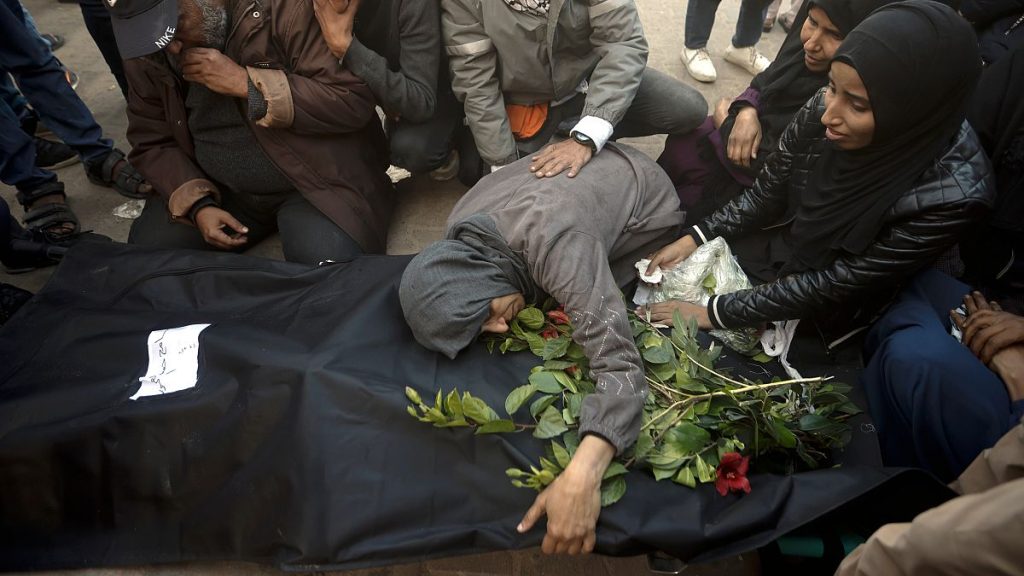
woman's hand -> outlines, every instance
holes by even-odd
[[[547,554],[558,553],[578,554],[592,552],[596,541],[596,524],[601,508],[600,488],[603,476],[615,453],[615,448],[608,442],[598,436],[588,435],[581,442],[568,466],[544,491],[539,494],[517,528],[520,533],[528,532],[540,518],[547,514],[547,532],[542,545],[542,551]]]
[[[650,257],[650,262],[645,275],[650,275],[654,273],[657,268],[667,269],[671,269],[690,256],[697,249],[697,245],[691,235],[686,235],[678,240],[662,248]]]
[[[706,307],[678,300],[668,301],[649,305],[645,308],[637,308],[637,314],[648,319],[651,323],[662,324],[672,326],[674,322],[674,315],[677,310],[684,320],[695,317],[699,329],[713,329]]]
[[[762,137],[762,131],[756,108],[751,107],[745,107],[737,113],[735,122],[727,144],[727,156],[732,163],[749,168],[752,160],[756,159],[758,150]]]
[[[313,0],[314,13],[320,25],[324,39],[333,55],[341,60],[347,52],[352,42],[354,22],[360,0]]]

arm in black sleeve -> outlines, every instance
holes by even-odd
[[[809,317],[875,292],[882,287],[895,285],[926,267],[954,245],[965,231],[987,213],[988,207],[984,202],[972,199],[943,206],[883,229],[874,243],[861,254],[845,254],[836,259],[828,268],[797,273],[751,289],[715,296],[707,304],[712,323],[716,328],[750,326],[769,321],[779,321]]]
[[[437,98],[437,88],[441,46],[440,17],[436,1],[418,0],[403,2],[398,20],[400,48],[400,71],[391,71],[385,57],[373,51],[354,38],[344,60],[346,66],[366,83],[389,116],[415,122],[424,122],[433,116]]]

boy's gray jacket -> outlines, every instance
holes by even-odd
[[[560,102],[572,96],[586,79],[589,84],[583,115],[601,118],[615,126],[622,119],[637,92],[647,60],[648,47],[633,0],[551,0],[548,18],[510,10],[501,0],[442,0],[442,31],[452,73],[453,88],[458,98],[464,102],[466,116],[482,158],[492,165],[504,165],[518,158],[517,151],[505,108],[506,104],[528,105]]]
[[[462,222],[484,216],[491,220],[498,234],[526,265],[536,286],[563,304],[575,327],[574,340],[585,350],[598,393],[587,396],[582,408],[580,434],[595,433],[613,443],[619,452],[629,447],[639,435],[643,405],[647,390],[641,357],[634,343],[621,289],[637,276],[632,264],[677,238],[684,218],[674,187],[662,169],[643,153],[611,142],[604,151],[589,162],[576,177],[539,178],[528,170],[530,159],[523,159],[483,179],[456,204],[447,224],[448,238],[454,238]]]

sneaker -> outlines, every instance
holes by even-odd
[[[58,168],[72,164],[77,160],[77,154],[68,146],[61,142],[56,142],[37,137],[34,139],[36,152],[35,163],[38,168],[53,169]]]
[[[770,66],[771,62],[769,59],[756,50],[756,46],[742,48],[738,48],[731,45],[725,51],[724,59],[745,69],[752,75],[756,75],[762,72]]]
[[[689,74],[695,79],[701,82],[713,82],[717,79],[717,74],[709,53],[706,48],[692,50],[684,47],[680,56]]]
[[[457,150],[452,150],[449,154],[444,164],[429,173],[432,180],[437,181],[448,181],[453,179],[459,173],[460,163],[459,155]]]

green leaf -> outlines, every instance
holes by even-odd
[[[540,461],[542,469],[548,471],[556,476],[562,472],[562,468],[550,460],[544,457],[540,457]]]
[[[702,483],[710,482],[716,479],[715,469],[707,464],[699,455],[695,460],[696,472],[698,480]]]
[[[539,330],[544,327],[545,321],[544,313],[539,309],[535,307],[527,307],[520,311],[516,318],[527,328],[533,330]]]
[[[554,395],[544,395],[533,401],[530,407],[530,414],[537,420],[542,412],[556,401],[558,397]]]
[[[517,430],[513,420],[501,419],[490,421],[477,427],[475,434],[479,435],[483,434],[506,433],[514,432]]]
[[[639,460],[644,460],[654,447],[653,439],[647,432],[641,432],[636,442],[634,452],[635,457]]]
[[[703,415],[707,414],[710,408],[710,400],[697,403],[694,406],[694,413],[697,415]]]
[[[579,392],[576,385],[572,378],[570,378],[568,374],[563,371],[558,371],[553,373],[555,378],[561,386],[570,392],[574,393]]]
[[[425,413],[425,417],[431,422],[436,425],[443,425],[447,423],[448,419],[439,409],[435,407],[430,407]]]
[[[782,447],[787,448],[794,448],[796,445],[796,438],[792,431],[787,428],[784,423],[778,420],[773,420],[769,432]]]
[[[529,377],[529,382],[536,387],[538,391],[548,394],[556,394],[561,392],[562,388],[555,376],[555,373],[547,371],[534,372]]]
[[[570,430],[563,434],[562,439],[571,458],[575,453],[580,443],[579,437],[576,431]]]
[[[454,420],[464,420],[464,412],[462,406],[461,399],[457,389],[453,389],[448,395],[446,399],[446,405],[448,412]]]
[[[561,412],[552,406],[548,406],[543,412],[533,435],[538,438],[547,439],[557,436],[568,430],[568,426],[564,423]]]
[[[540,356],[545,360],[550,360],[562,357],[567,354],[571,339],[567,336],[562,336],[557,338],[553,338],[545,341]]]
[[[661,347],[664,338],[659,333],[653,332],[647,332],[641,342],[639,348],[647,349]]]
[[[555,460],[563,469],[566,468],[571,460],[571,456],[568,450],[558,443],[552,440],[551,446]]]
[[[529,400],[537,391],[537,387],[533,384],[523,385],[512,390],[505,400],[505,408],[508,415],[511,416],[515,414],[525,402]]]
[[[660,453],[656,451],[653,451],[644,459],[655,468],[671,469],[672,471],[676,470],[683,461],[684,457],[677,456],[673,454]]]
[[[762,363],[767,363],[774,359],[774,357],[770,356],[762,351],[752,357],[752,360]]]
[[[416,390],[406,385],[405,390],[405,395],[412,403],[418,405],[423,403],[420,396]]]
[[[695,379],[690,376],[688,371],[682,368],[677,368],[675,371],[675,378],[676,386],[680,389],[696,393],[706,393],[707,389],[702,381]]]
[[[649,374],[653,375],[656,380],[664,383],[674,378],[676,369],[675,363],[670,361],[662,364],[647,364],[646,367]]]
[[[713,274],[709,274],[708,276],[703,279],[702,285],[708,292],[713,294],[717,287],[717,282]]]
[[[544,348],[547,341],[536,333],[526,333],[524,337],[532,353],[537,356],[542,356],[543,354]]]
[[[578,419],[580,414],[583,402],[586,396],[585,394],[570,394],[566,396],[565,405],[574,419]]]
[[[626,491],[626,484],[625,479],[620,476],[602,484],[601,493],[601,506],[604,507],[610,506],[622,498]]]
[[[806,414],[799,419],[799,429],[803,431],[810,432],[825,430],[829,428],[834,427],[835,423],[825,417],[818,414]]]
[[[654,364],[662,364],[670,362],[675,357],[673,352],[671,346],[663,342],[662,346],[644,349],[642,355],[645,361]]]
[[[676,466],[663,468],[664,467],[653,467],[652,470],[653,475],[656,481],[660,481],[671,478],[676,475],[679,465],[678,463]],[[681,465],[681,460],[679,462]]]
[[[696,480],[694,472],[692,468],[688,466],[680,469],[673,479],[674,482],[691,488],[696,488]]]
[[[462,401],[462,405],[465,416],[476,423],[481,425],[499,419],[497,413],[492,409],[481,399],[471,396],[469,392],[465,392]]]
[[[562,416],[563,420],[567,426],[572,426],[576,424],[575,419],[572,414],[569,408],[563,408],[562,412]]]
[[[691,455],[702,449],[710,440],[710,433],[697,425],[687,422],[682,422],[668,431],[664,438],[664,450],[666,455],[678,457],[683,457]]]
[[[603,476],[603,480],[607,480],[614,477],[628,473],[628,469],[622,464],[618,462],[612,462],[608,468],[605,472]]]
[[[549,360],[545,361],[543,367],[547,370],[553,371],[564,370],[573,366],[575,366],[573,362],[563,360],[559,360]]]

